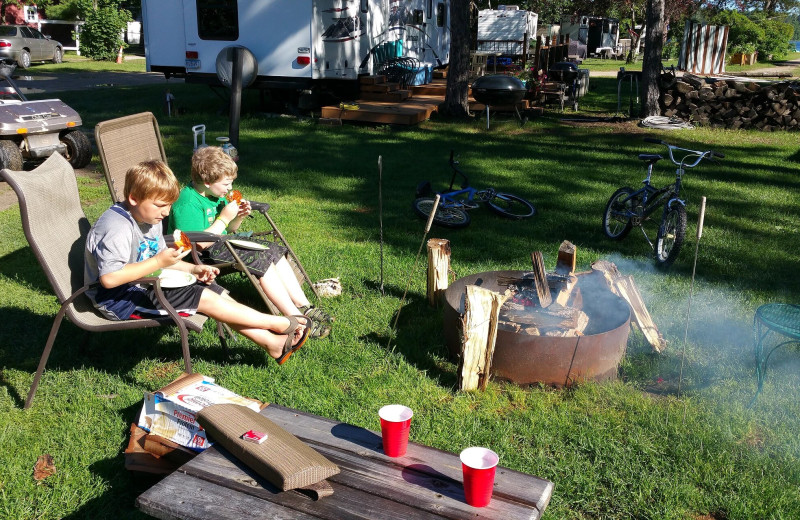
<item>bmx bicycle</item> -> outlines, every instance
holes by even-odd
[[[674,182],[661,188],[654,186],[651,182],[653,166],[664,157],[658,154],[639,154],[638,158],[647,163],[647,175],[643,182],[643,187],[638,190],[628,187],[619,188],[608,201],[603,216],[603,230],[606,236],[614,240],[620,240],[626,237],[633,227],[639,227],[654,252],[657,264],[662,267],[669,267],[677,258],[684,241],[687,226],[686,203],[680,196],[685,169],[695,167],[704,159],[724,158],[723,154],[712,150],[698,151],[675,146],[659,139],[645,138],[645,142],[664,145],[668,148],[669,158],[677,167]],[[659,209],[663,207],[655,244],[648,237],[642,225]]]
[[[458,167],[459,162],[454,159],[454,153],[451,149],[449,164],[452,170],[452,176],[448,190],[438,193],[441,197],[439,205],[434,217],[433,223],[444,227],[457,228],[466,227],[470,222],[470,217],[467,211],[479,207],[480,203],[485,203],[495,213],[506,218],[517,219],[527,218],[535,214],[536,210],[532,204],[524,198],[511,194],[500,192],[493,188],[479,190],[470,186],[468,178]],[[413,204],[414,211],[423,219],[428,219],[434,205],[435,199],[429,180],[422,183],[417,187],[416,198]],[[453,190],[453,185],[457,175],[463,178],[461,189]]]

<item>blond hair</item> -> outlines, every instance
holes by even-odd
[[[161,200],[171,204],[178,199],[180,191],[180,185],[170,168],[163,162],[159,160],[143,161],[132,167],[126,172],[124,190],[125,199],[132,198],[138,201],[142,201],[146,199]]]
[[[192,181],[196,184],[212,184],[224,179],[235,179],[237,176],[238,167],[235,161],[219,147],[212,146],[197,149],[193,154],[191,166],[191,175]]]

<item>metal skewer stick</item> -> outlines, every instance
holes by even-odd
[[[696,246],[695,250],[693,266],[689,299],[687,308],[686,321],[683,343],[683,347],[681,359],[681,364],[679,376],[678,395],[681,393],[682,379],[685,357],[686,346],[688,334],[689,320],[693,295],[696,267],[700,240],[702,236],[706,203],[706,198],[704,195],[701,200],[701,204],[698,222]],[[683,420],[685,423],[686,409],[686,404],[684,401],[684,407]]]
[[[437,194],[434,201],[432,209],[427,222],[425,228],[421,244],[416,255],[413,267],[405,288],[394,322],[391,328],[389,340],[387,344],[387,351],[391,344],[392,338],[398,322],[401,310],[405,302],[405,299],[416,269],[418,261],[421,251],[425,244],[425,240],[430,230],[441,198],[440,194]]]
[[[383,233],[382,210],[382,156],[378,156],[379,182],[379,191],[378,195],[379,201],[379,217],[380,239],[380,291],[382,296],[385,296],[384,285],[384,246]]]

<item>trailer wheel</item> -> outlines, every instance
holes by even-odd
[[[23,158],[18,145],[14,141],[3,139],[0,142],[0,168],[18,171],[22,170],[23,166]]]
[[[82,168],[88,165],[91,160],[92,154],[91,144],[88,138],[79,129],[72,129],[61,134],[60,139],[66,146],[65,157],[73,168]]]

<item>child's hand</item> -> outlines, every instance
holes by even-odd
[[[234,201],[227,204],[222,210],[219,215],[224,221],[229,223],[235,219],[238,215],[239,211],[239,207],[238,203]]]
[[[238,210],[238,214],[237,216],[242,218],[246,217],[251,214],[252,210],[251,206],[249,201],[242,200],[239,206]]]
[[[167,268],[173,266],[189,254],[192,250],[185,250],[181,249],[177,250],[172,248],[166,248],[157,254],[155,257],[159,268]]]
[[[207,265],[194,265],[192,269],[192,273],[197,277],[198,281],[205,283],[209,283],[213,281],[219,273],[219,269],[215,267]]]

